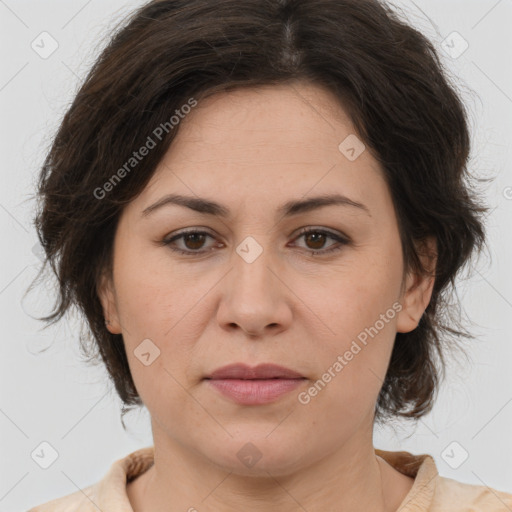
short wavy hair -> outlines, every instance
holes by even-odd
[[[451,299],[455,290],[455,279],[474,253],[481,250],[485,242],[482,215],[487,211],[472,190],[467,166],[470,148],[467,112],[432,43],[381,0],[153,0],[134,11],[116,27],[64,115],[44,161],[37,186],[38,210],[34,222],[46,259],[58,281],[58,298],[51,314],[41,318],[48,326],[62,318],[69,309],[76,306],[85,320],[80,337],[82,352],[92,360],[103,362],[123,403],[123,415],[133,406],[143,405],[132,378],[121,334],[111,334],[106,328],[97,289],[103,272],[112,272],[112,245],[121,209],[142,191],[179,130],[179,124],[169,130],[169,117],[189,101],[240,88],[306,82],[330,89],[350,117],[357,134],[382,167],[396,211],[404,259],[404,270],[429,275],[418,254],[420,244],[433,234],[438,248],[432,297],[417,327],[409,333],[397,333],[389,365],[375,408],[375,420],[391,417],[419,418],[431,409],[445,366],[444,349],[455,345],[460,338],[474,337],[454,320]],[[106,184],[158,126],[168,126],[158,143],[119,184],[99,199],[94,191]]]

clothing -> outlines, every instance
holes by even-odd
[[[414,455],[408,452],[391,452],[376,449],[375,453],[403,474],[415,478],[414,484],[399,508],[399,512],[512,512],[512,494],[501,492],[484,486],[465,484],[439,475],[433,458],[428,455]],[[154,446],[149,446],[138,450],[114,462],[105,476],[98,482],[84,489],[35,507],[27,512],[101,512],[133,512],[126,490],[126,483],[143,473],[154,464]]]

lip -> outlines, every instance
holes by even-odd
[[[300,386],[306,378],[293,370],[273,364],[261,364],[255,367],[251,367],[242,363],[236,363],[215,370],[210,376],[205,378],[208,384],[236,403],[242,405],[259,405],[273,402]]]
[[[304,376],[288,368],[270,363],[260,364],[254,367],[251,367],[243,363],[235,363],[220,368],[214,371],[206,378],[214,380],[221,379],[241,379],[245,380],[252,379],[302,379]]]

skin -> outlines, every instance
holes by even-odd
[[[353,162],[338,150],[339,144],[356,130],[332,93],[313,84],[302,83],[238,90],[204,99],[181,122],[179,133],[145,190],[123,210],[115,237],[113,276],[105,276],[98,290],[111,333],[122,333],[134,382],[151,417],[156,464],[126,487],[134,512],[215,511],[298,511],[396,511],[414,480],[400,473],[375,454],[372,440],[375,403],[385,375],[396,333],[413,331],[430,300],[434,279],[407,273],[405,277],[397,222],[391,197],[378,163],[367,149]],[[266,405],[238,405],[211,388],[203,378],[215,369],[234,362],[271,362],[291,368],[306,377],[301,387]],[[309,389],[365,329],[371,326],[397,302],[402,308],[307,405],[298,402],[298,393]],[[370,212],[351,206],[331,205],[283,219],[275,212],[283,202],[336,192],[364,204]],[[168,205],[142,217],[142,211],[168,193],[206,198],[224,204],[232,213],[226,218],[199,213],[182,206]],[[173,246],[193,253],[187,257],[157,243],[188,227],[209,232],[203,239],[181,238]],[[133,352],[148,337],[161,352],[149,366],[143,365]],[[250,264],[235,251],[248,235],[255,239],[263,252]],[[263,456],[253,467],[245,467],[236,454],[248,441],[254,444]],[[350,239],[344,245],[329,237],[298,236],[303,226],[326,230]],[[338,246],[340,250],[324,255],[310,253]]]

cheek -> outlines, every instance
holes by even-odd
[[[178,298],[183,295],[184,285],[184,278],[178,272],[173,272],[169,264],[162,256],[159,250],[144,251],[134,244],[124,251],[120,250],[118,255],[114,262],[114,278],[116,286],[118,311],[123,328],[129,334],[160,336],[171,328],[175,317],[179,314],[183,301]]]
[[[317,336],[318,341],[317,354],[318,381],[312,385],[303,398],[313,409],[318,408],[318,415],[325,409],[335,422],[345,421],[352,424],[372,412],[386,373],[396,333],[396,317],[402,306],[398,301],[401,275],[400,258],[390,265],[391,258],[382,258],[378,261],[367,261],[363,264],[349,265],[330,279],[320,283],[321,292],[309,293],[304,289],[297,291],[308,297],[307,304],[309,309],[318,314],[322,322],[310,315],[312,322],[323,327],[323,334]]]
[[[386,374],[395,334],[392,316],[396,311],[389,307],[386,318],[388,323],[379,319],[366,327],[360,328],[359,322],[353,322],[344,333],[339,319],[339,334],[334,342],[324,345],[321,351],[321,364],[317,364],[318,372],[316,377],[299,397],[299,402],[304,409],[305,415],[312,419],[321,418],[323,432],[327,439],[341,435],[344,437],[373,416],[376,402]],[[347,317],[347,323],[353,319]]]
[[[326,336],[327,345],[339,351],[350,345],[350,341],[359,337],[364,338],[369,329],[375,334],[374,326],[379,331],[378,338],[394,340],[393,328],[396,322],[396,309],[401,307],[398,302],[401,282],[401,261],[395,250],[391,250],[386,255],[386,247],[375,247],[364,252],[355,253],[344,259],[341,265],[332,272],[314,277],[302,277],[294,282],[294,291],[303,301],[309,309],[309,317],[312,321],[311,325],[320,325]],[[377,253],[379,257],[375,257],[372,253]]]
[[[118,314],[122,326],[124,343],[133,380],[142,399],[148,406],[162,403],[169,407],[182,403],[183,390],[178,383],[186,384],[187,380],[186,369],[191,365],[193,344],[204,327],[201,298],[207,290],[188,276],[175,270],[161,255],[140,254],[135,249],[123,252],[129,256],[118,257],[115,261],[115,278]]]

